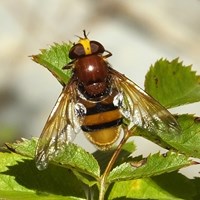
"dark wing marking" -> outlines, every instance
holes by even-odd
[[[78,131],[80,127],[76,118],[74,111],[74,104],[76,96],[75,83],[72,81],[64,88],[57,101],[52,111],[47,120],[47,121],[39,138],[36,150],[36,166],[40,169],[44,169],[48,166],[48,161],[55,155],[56,151],[69,141],[72,141]]]
[[[153,132],[178,132],[179,130],[179,126],[177,122],[170,112],[161,105],[154,99],[146,93],[138,86],[130,80],[125,76],[117,71],[111,68],[110,67],[110,71],[112,75],[115,86],[122,93],[123,99],[123,103],[122,108],[124,111],[122,112],[128,112],[129,115],[126,114],[126,118],[130,120],[133,124],[138,126],[148,131]]]

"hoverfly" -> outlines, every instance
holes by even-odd
[[[125,76],[111,67],[107,60],[112,54],[104,48],[102,44],[96,41],[90,41],[84,30],[84,38],[79,39],[78,43],[73,45],[69,52],[69,57],[72,61],[63,69],[73,69],[73,74],[68,84],[65,85],[45,125],[37,145],[36,154],[36,164],[39,170],[47,167],[48,162],[63,145],[73,140],[74,136],[79,132],[83,132],[86,136],[88,140],[101,150],[107,150],[112,147],[118,139],[123,128],[123,119],[128,119],[134,126],[138,126],[148,131],[159,131],[168,132],[171,130],[177,131],[178,125],[174,117],[162,106],[155,100]]]

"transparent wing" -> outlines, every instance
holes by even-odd
[[[49,116],[45,125],[38,141],[37,147],[36,150],[36,164],[37,168],[41,170],[46,168],[48,164],[48,162],[56,153],[56,151],[63,147],[63,145],[67,143],[68,142],[73,140],[75,136],[75,134],[79,132],[80,128],[78,121],[74,112],[74,107],[76,99],[76,92],[74,83],[69,83],[63,90],[58,99],[50,115]]]
[[[115,86],[120,92],[123,99],[121,106],[122,112],[126,118],[130,120],[133,124],[154,133],[159,131],[160,132],[178,132],[179,130],[179,126],[177,122],[170,112],[157,102],[157,101],[147,94],[138,86],[122,74],[115,70],[111,68],[110,69],[112,76],[113,74],[113,79]]]

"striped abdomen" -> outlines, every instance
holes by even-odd
[[[111,95],[104,99],[104,100],[97,102],[82,101],[81,103],[85,106],[86,110],[86,113],[81,124],[81,129],[82,129],[89,140],[91,142],[97,146],[100,150],[106,150],[110,148],[116,141],[119,137],[120,131],[120,126],[122,122],[122,116],[120,112],[118,107],[113,104],[113,99],[116,94],[111,94]]]

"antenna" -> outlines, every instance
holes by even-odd
[[[87,36],[89,35],[89,31],[87,34],[86,31],[84,28],[83,32],[84,38],[81,37],[77,35],[74,35],[80,39],[88,39]]]
[[[85,29],[84,28],[83,33],[84,36],[87,40],[87,36],[89,35],[89,31],[87,34]]]

